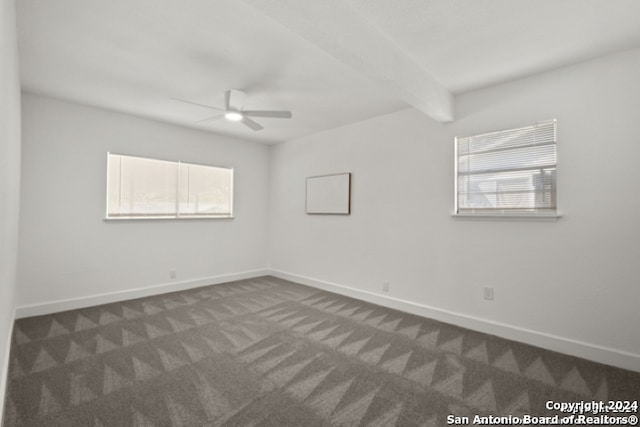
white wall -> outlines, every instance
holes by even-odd
[[[15,6],[13,0],[0,0],[0,169],[0,364],[0,402],[4,402],[4,398],[9,340],[13,323],[17,256],[19,199],[20,185],[20,87],[19,83],[15,21]],[[2,405],[0,405],[0,420],[2,417]]]
[[[25,94],[23,98],[23,143],[22,196],[19,253],[17,305],[23,306],[97,295],[184,281],[209,283],[222,275],[249,272],[267,267],[268,146],[243,141],[33,95]],[[108,152],[235,167],[235,218],[223,220],[167,220],[105,221],[106,157]],[[169,269],[177,269],[177,279],[170,280]],[[21,315],[34,314],[26,310]]]
[[[436,316],[497,334],[525,339],[537,344],[640,370],[640,341],[638,337],[640,284],[640,198],[638,194],[640,146],[640,50],[627,52],[457,97],[457,122],[441,126],[415,110],[406,110],[275,146],[271,152],[270,258],[272,267],[308,281],[356,288],[363,295],[381,294],[381,283],[391,281],[390,297],[432,308]],[[551,118],[558,118],[559,205],[566,217],[555,222],[465,220],[452,218],[454,192],[453,137],[524,125]],[[352,214],[348,216],[313,216],[304,214],[305,176],[352,171]],[[482,285],[495,287],[495,301],[482,300]]]

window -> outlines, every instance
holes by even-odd
[[[107,218],[231,218],[233,211],[233,169],[113,154],[108,153],[107,203]]]
[[[465,215],[481,214],[488,215],[556,215],[556,121],[552,120],[525,127],[456,138],[456,214]]]

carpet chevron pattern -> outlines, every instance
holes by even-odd
[[[637,399],[640,395],[640,375],[445,324],[267,276],[119,303],[18,320],[14,329],[4,421],[5,426],[391,426],[445,426],[447,416],[546,414],[546,401],[569,402],[616,399]]]

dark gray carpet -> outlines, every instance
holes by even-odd
[[[265,277],[20,320],[14,328],[4,426],[324,426],[445,426],[447,415],[544,415],[546,401],[569,402],[640,398],[640,375],[456,327],[270,277]]]

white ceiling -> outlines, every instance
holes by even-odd
[[[236,137],[269,143],[293,139],[412,106],[441,121],[453,120],[454,95],[640,45],[640,0],[355,0],[16,0],[22,90]],[[292,109],[293,119],[256,119],[266,128],[258,132],[224,120],[200,124],[194,123],[217,112],[171,100],[172,96],[219,107],[223,104],[223,91],[234,88],[246,91],[245,109]]]
[[[461,93],[586,60],[617,51],[640,46],[640,1],[633,0],[401,0],[394,2],[383,0],[349,0],[355,9],[369,20],[452,92]]]

